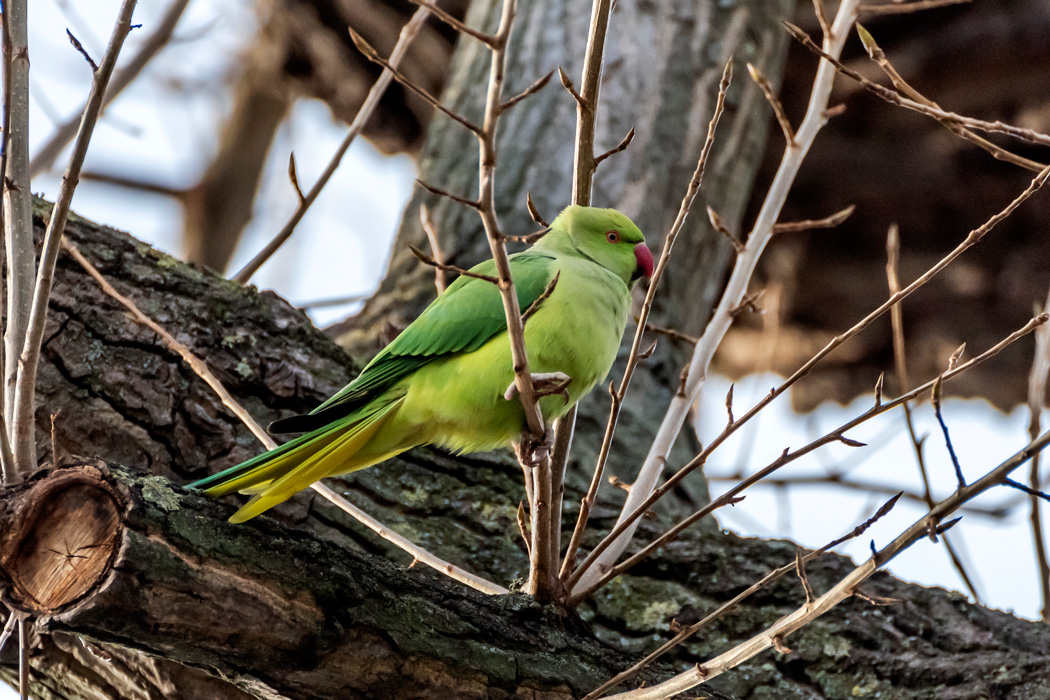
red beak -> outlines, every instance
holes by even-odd
[[[638,267],[635,276],[643,273],[647,280],[651,278],[654,270],[654,261],[651,252],[643,242],[635,246],[634,251]]]

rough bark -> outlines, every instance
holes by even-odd
[[[383,542],[347,523],[337,511],[302,494],[276,515],[293,529],[265,520],[237,529],[222,520],[232,509],[173,489],[166,478],[182,481],[225,466],[256,450],[247,432],[215,402],[206,386],[151,334],[140,330],[71,260],[61,258],[42,372],[39,416],[41,453],[49,453],[49,412],[61,407],[54,432],[59,451],[130,463],[162,477],[126,476],[140,502],[125,536],[123,553],[137,556],[105,571],[97,600],[90,593],[46,624],[31,646],[34,697],[47,699],[198,697],[243,699],[245,691],[209,676],[201,667],[229,669],[249,692],[273,697],[263,684],[281,682],[280,695],[301,698],[295,685],[318,668],[298,674],[271,664],[250,665],[248,651],[267,652],[254,638],[277,624],[271,615],[237,617],[253,588],[233,598],[201,583],[197,605],[177,608],[187,620],[204,609],[218,626],[244,625],[231,657],[197,643],[208,631],[161,624],[149,607],[175,578],[160,562],[222,563],[247,578],[268,570],[267,591],[296,592],[305,610],[325,596],[394,595],[423,607],[383,610],[366,628],[371,650],[403,676],[407,697],[506,696],[518,679],[484,664],[522,651],[520,633],[536,632],[535,645],[562,643],[558,658],[589,658],[595,676],[649,649],[668,635],[674,619],[687,624],[737,593],[771,568],[794,560],[794,545],[701,531],[616,581],[580,611],[591,632],[523,604],[518,598],[488,599],[437,580],[396,552],[386,562],[358,552],[389,554]],[[854,600],[787,641],[794,654],[763,656],[712,684],[726,696],[744,699],[887,697],[914,699],[1011,697],[1050,698],[1050,628],[970,605],[959,594],[910,586],[880,574],[868,591],[903,601],[882,609]],[[317,400],[352,373],[343,354],[286,302],[183,265],[119,233],[73,218],[67,233],[116,286],[208,360],[232,390],[263,421]],[[506,457],[463,459],[424,450],[359,474],[339,487],[397,530],[464,566],[505,583],[524,574],[526,561],[513,522],[521,492],[516,466]],[[673,666],[694,663],[770,623],[805,600],[795,579],[787,579],[753,597],[735,613],[670,657]],[[308,616],[311,638],[289,634],[276,651],[291,666],[321,661],[318,648],[358,633],[358,627],[324,627]],[[393,675],[362,676],[339,666],[325,682],[350,686],[349,697],[385,698]],[[808,569],[818,592],[847,571],[848,561],[830,555]],[[581,666],[545,672],[545,687],[579,697]],[[33,561],[65,565],[85,541],[44,544]],[[489,654],[455,653],[512,619]],[[10,680],[15,672],[10,647],[0,663],[0,675]],[[597,527],[608,527],[615,512],[605,504],[597,510]],[[303,579],[317,565],[333,568],[317,581]],[[665,520],[644,522],[643,537],[650,537]],[[1,528],[9,551],[18,527]],[[3,507],[9,516],[18,501],[4,493]],[[138,585],[121,589],[133,571]],[[466,619],[480,631],[453,625]],[[315,640],[295,648],[289,639]],[[13,577],[4,556],[5,580]],[[38,231],[46,208],[38,208]]]

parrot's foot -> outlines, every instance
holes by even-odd
[[[521,440],[514,443],[514,450],[519,463],[526,467],[534,468],[540,465],[549,455],[553,445],[553,431],[547,428],[541,441],[536,441],[529,439],[527,434],[523,435]]]
[[[535,373],[531,374],[533,384],[537,398],[558,394],[563,395],[567,404],[569,400],[568,387],[573,379],[561,371],[548,373]],[[516,384],[513,380],[504,394],[504,398],[509,401],[519,394]]]

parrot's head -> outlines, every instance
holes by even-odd
[[[543,247],[571,245],[575,252],[591,259],[623,279],[628,285],[644,275],[648,279],[653,274],[653,256],[644,242],[644,236],[637,226],[626,216],[615,210],[572,205],[566,208],[551,224],[551,232],[536,245]]]

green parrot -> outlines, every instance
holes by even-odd
[[[306,433],[281,446],[189,486],[214,497],[240,491],[254,496],[229,519],[236,523],[253,518],[324,477],[345,474],[377,464],[413,447],[431,443],[458,452],[485,451],[507,446],[527,428],[521,402],[504,398],[514,378],[505,316],[499,291],[492,282],[463,275],[457,279],[363,369],[359,376],[309,414],[277,420],[269,426],[270,433]],[[528,250],[509,257],[520,308],[524,311],[543,294],[556,274],[558,283],[525,324],[525,343],[531,373],[566,374],[570,379],[567,402],[563,394],[541,397],[539,404],[546,424],[565,414],[572,405],[606,377],[616,357],[630,309],[630,285],[643,275],[651,277],[654,261],[640,230],[630,219],[615,210],[569,206],[554,220],[548,233]],[[494,261],[488,259],[470,270],[476,274],[496,276]]]

